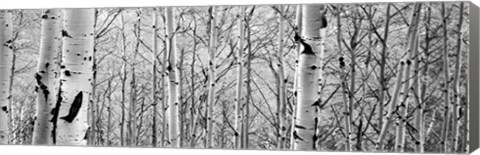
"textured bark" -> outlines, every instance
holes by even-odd
[[[42,21],[41,36],[39,56],[37,67],[37,72],[35,75],[37,82],[37,101],[35,118],[36,116],[32,143],[35,145],[49,145],[53,144],[53,139],[51,133],[53,125],[51,120],[53,116],[51,112],[54,107],[56,99],[56,87],[58,71],[58,55],[61,51],[61,46],[60,23],[61,12],[55,9],[45,10],[42,16]]]
[[[252,69],[251,68],[251,62],[253,58],[253,55],[251,43],[251,37],[252,33],[250,25],[251,19],[252,16],[255,10],[254,6],[249,12],[247,17],[246,18],[246,25],[247,31],[246,33],[247,49],[246,72],[246,79],[245,83],[246,87],[246,92],[252,92],[251,83],[252,78],[251,73]],[[249,137],[250,111],[251,97],[251,93],[246,93],[245,100],[245,104],[241,107],[243,107],[243,121],[242,132],[241,137],[242,135],[241,148],[244,149],[249,149],[250,142],[249,141]]]
[[[9,144],[10,139],[9,126],[10,119],[9,116],[9,109],[10,111],[9,103],[11,99],[9,90],[11,82],[10,81],[11,74],[10,70],[13,64],[13,54],[12,50],[13,46],[12,42],[12,17],[10,12],[5,10],[0,10],[0,74],[0,134],[0,144]]]
[[[210,33],[209,54],[209,77],[207,105],[206,104],[207,112],[207,126],[206,137],[207,145],[206,143],[207,148],[213,148],[213,136],[212,138],[213,132],[213,121],[214,123],[213,110],[215,101],[216,87],[216,60],[215,60],[217,44],[217,33],[218,29],[217,20],[217,14],[216,7],[211,7],[210,13]]]
[[[127,54],[126,47],[127,49],[126,40],[125,27],[125,21],[124,23],[123,13],[121,16],[121,25],[120,30],[122,31],[121,40],[122,47],[121,48],[123,62],[122,60],[122,76],[121,81],[122,85],[121,92],[121,106],[120,135],[120,146],[125,146],[125,121],[126,113],[125,115],[126,105],[125,107],[127,92],[127,86],[126,82],[127,78],[127,60],[126,58]]]
[[[447,18],[447,14],[446,5],[444,1],[441,5],[442,7],[442,14],[441,12],[443,23],[443,38],[443,61],[444,67],[443,65],[444,79],[444,114],[442,126],[441,130],[440,149],[439,151],[446,153],[449,153],[448,144],[449,119],[449,114],[450,108],[449,110],[450,98],[450,93],[449,87],[450,85],[449,66],[448,45]]]
[[[239,14],[239,21],[238,25],[239,33],[239,49],[237,59],[237,79],[236,94],[235,115],[235,125],[234,142],[234,146],[236,149],[240,149],[240,145],[241,131],[243,115],[242,114],[242,107],[243,97],[242,93],[243,89],[243,68],[244,64],[243,60],[245,33],[245,21],[244,23],[245,7],[241,5],[241,10]]]
[[[167,96],[168,84],[168,72],[167,68],[168,62],[168,56],[169,52],[164,52],[163,55],[162,65],[161,84],[162,91],[161,98],[161,111],[162,117],[160,143],[160,147],[164,147],[167,143],[168,139],[168,133],[167,129],[168,121],[167,116],[168,105],[167,100],[168,94]],[[169,51],[169,48],[168,43],[165,47],[166,51]],[[167,31],[165,28],[165,34],[168,34]],[[165,41],[169,41],[167,37]],[[167,25],[166,22],[165,25]]]
[[[165,11],[166,20],[166,24],[167,50],[169,54],[168,62],[167,66],[167,70],[170,82],[169,83],[169,105],[168,109],[169,115],[169,141],[172,147],[179,147],[180,145],[178,140],[180,132],[179,131],[179,117],[178,113],[179,107],[179,90],[178,86],[179,82],[178,77],[178,69],[176,66],[177,53],[176,44],[176,38],[174,34],[174,13],[171,7],[167,7]]]
[[[158,140],[157,139],[157,115],[158,111],[157,102],[157,66],[158,66],[157,62],[158,52],[158,48],[157,37],[156,37],[158,29],[157,8],[154,8],[152,14],[153,12],[153,19],[152,28],[153,32],[152,36],[153,46],[153,53],[152,76],[152,117],[152,145],[153,147],[157,147]]]
[[[293,109],[291,119],[291,129],[294,129],[295,127],[295,122],[294,124],[296,117],[295,115],[296,111],[298,83],[298,60],[301,50],[300,46],[301,46],[300,42],[296,42],[295,57],[295,67],[293,92],[293,96],[292,105]],[[297,34],[301,34],[302,12],[302,5],[298,5],[296,6],[295,21],[295,33]],[[290,134],[290,149],[293,149],[294,143],[294,139],[293,134]]]
[[[413,59],[418,55],[417,44],[418,35],[417,35],[420,16],[421,7],[421,3],[416,3],[414,7],[414,11],[412,15],[409,29],[407,34],[409,39],[406,47],[407,51],[404,60],[405,58],[406,65],[404,70],[403,85],[403,91],[399,94],[401,100],[397,106],[398,112],[398,118],[397,120],[395,150],[397,152],[404,152],[405,146],[405,136],[406,124],[408,121],[408,114],[409,100],[414,98],[414,95],[411,95],[411,85],[414,81],[412,80],[416,79],[411,77],[413,72],[411,71],[417,62]]]
[[[320,36],[320,30],[322,27],[322,19],[321,10],[323,9],[323,5],[303,5],[302,30],[301,36],[297,39],[302,45],[303,49],[299,57],[299,65],[298,97],[298,101],[296,113],[295,128],[292,133],[294,138],[294,150],[316,150],[315,142],[317,141],[316,129],[318,122],[317,114],[318,110],[316,105],[318,105],[318,98],[320,94],[318,94],[318,84],[320,66],[318,61],[320,60],[319,56],[322,55],[319,51],[318,47],[322,36]]]
[[[56,108],[58,111],[58,116],[56,132],[56,145],[86,145],[86,135],[88,127],[87,116],[88,112],[87,112],[89,100],[91,93],[93,73],[92,72],[93,63],[92,59],[93,53],[94,13],[94,9],[67,9],[65,12],[64,30],[62,32],[63,39],[62,54],[63,52],[60,81],[60,98],[62,98],[60,103]]]
[[[284,54],[283,50],[284,46],[284,6],[279,4],[278,8],[280,12],[279,15],[280,15],[279,20],[278,49],[277,56],[279,60],[278,68],[279,88],[278,96],[279,96],[278,118],[279,126],[279,134],[278,132],[279,141],[277,145],[277,148],[281,150],[285,148],[286,134],[287,127],[286,126],[286,92],[286,82],[284,64]]]
[[[452,115],[453,119],[454,119],[452,123],[453,129],[452,133],[455,134],[452,136],[454,136],[452,141],[453,145],[453,151],[454,153],[458,153],[463,152],[459,149],[460,123],[459,123],[461,120],[458,112],[461,110],[461,95],[460,90],[461,84],[459,83],[460,77],[461,68],[462,60],[461,62],[462,46],[462,29],[464,13],[464,2],[460,2],[460,9],[458,25],[457,32],[456,58],[455,63],[455,70],[453,80],[453,94],[454,100],[452,106],[453,104],[453,111]]]

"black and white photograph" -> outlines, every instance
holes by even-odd
[[[0,9],[0,145],[68,146],[197,149],[250,150],[285,150],[334,152],[469,153],[470,123],[469,82],[470,24],[470,2],[464,1],[442,2],[331,3],[294,4],[232,5],[115,7],[12,9]]]

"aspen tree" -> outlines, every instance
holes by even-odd
[[[251,19],[255,10],[255,7],[252,7],[249,12],[248,15],[245,20],[247,31],[246,33],[247,49],[246,72],[246,79],[245,83],[246,87],[246,92],[252,92],[251,86],[251,82],[252,78],[251,73],[252,69],[251,68],[251,63],[253,55],[251,43],[251,38],[252,30],[250,26]],[[248,141],[250,140],[249,136],[250,110],[251,97],[251,93],[246,93],[245,100],[245,104],[241,107],[243,107],[243,118],[242,135],[241,133],[242,139],[242,143],[241,148],[244,149],[249,149],[250,142]]]
[[[291,118],[291,129],[294,129],[295,127],[295,121],[296,115],[295,117],[296,109],[297,94],[298,86],[298,58],[301,51],[300,45],[301,46],[300,42],[296,42],[295,61],[295,71],[294,75],[293,98],[293,110]],[[302,12],[302,5],[298,5],[296,6],[295,21],[295,33],[297,34],[301,34]],[[293,149],[294,143],[294,139],[293,134],[290,134],[290,149]]]
[[[279,20],[279,24],[278,31],[279,29],[278,44],[278,49],[277,56],[279,60],[278,68],[279,84],[279,93],[278,91],[279,99],[279,104],[278,111],[279,132],[278,134],[279,140],[277,148],[281,150],[285,148],[286,134],[286,122],[285,124],[286,116],[286,96],[285,98],[286,90],[286,81],[285,76],[283,51],[284,41],[284,6],[279,4],[278,8],[280,12],[279,13],[280,17],[278,18]]]
[[[56,127],[53,132],[56,132],[56,145],[80,145],[85,146],[87,143],[85,138],[87,133],[88,125],[87,119],[89,98],[91,94],[92,81],[92,69],[93,63],[92,61],[94,37],[93,39],[94,27],[94,9],[66,9],[64,13],[65,17],[64,28],[62,32],[63,39],[62,54],[63,52],[60,79],[60,88],[56,106],[57,113]]]
[[[234,140],[234,144],[236,149],[240,149],[240,144],[242,120],[242,104],[243,98],[242,93],[243,89],[243,68],[244,64],[243,60],[245,33],[245,25],[244,20],[245,12],[245,8],[244,6],[240,6],[240,12],[238,16],[239,20],[238,24],[239,34],[239,50],[237,54],[237,84],[236,89],[237,87],[236,95],[235,116],[235,127]]]
[[[319,104],[317,99],[319,98],[317,82],[318,84],[320,66],[318,61],[321,54],[318,48],[319,42],[323,36],[320,36],[320,30],[322,27],[322,20],[321,12],[324,6],[322,5],[303,5],[302,28],[302,32],[300,36],[296,38],[302,45],[302,51],[299,57],[299,69],[298,97],[298,101],[296,113],[295,128],[292,133],[294,138],[294,150],[316,150],[315,143],[317,139],[316,130],[318,122],[317,114],[318,110],[316,105]]]
[[[443,65],[444,79],[444,88],[443,86],[444,92],[444,117],[441,130],[441,134],[440,151],[445,153],[449,153],[448,146],[448,142],[449,120],[449,114],[450,108],[449,110],[450,98],[450,93],[451,93],[449,89],[450,84],[449,67],[448,48],[447,15],[446,5],[444,1],[441,5],[441,13],[443,21],[443,38],[443,61],[444,67]]]
[[[387,55],[386,55],[388,48],[388,34],[390,25],[390,21],[391,17],[390,16],[390,12],[391,4],[387,4],[386,13],[386,17],[384,34],[382,42],[381,62],[380,67],[380,84],[381,88],[379,97],[379,101],[378,106],[379,104],[378,121],[378,126],[381,127],[383,126],[384,113],[384,109],[385,93],[388,89],[386,85],[385,73],[386,59]]]
[[[207,110],[207,126],[206,137],[207,145],[206,143],[207,148],[213,148],[213,140],[212,136],[213,132],[213,124],[214,120],[213,113],[213,109],[215,101],[216,83],[215,81],[216,77],[216,62],[215,58],[216,54],[217,36],[218,27],[217,22],[217,14],[216,7],[211,7],[209,11],[210,17],[210,31],[209,54],[209,82],[208,87]]]
[[[377,140],[377,150],[383,150],[383,141],[389,129],[390,125],[394,119],[393,120],[393,115],[397,110],[394,108],[397,107],[397,109],[404,108],[405,104],[404,104],[409,88],[409,84],[403,84],[404,80],[410,81],[408,79],[404,79],[405,77],[409,77],[409,72],[407,67],[411,65],[411,60],[409,60],[412,56],[413,51],[415,47],[415,40],[417,37],[416,35],[418,24],[419,11],[421,7],[420,3],[416,3],[414,7],[415,8],[411,18],[411,23],[407,35],[407,43],[405,47],[406,51],[399,63],[398,68],[398,72],[397,77],[394,88],[394,93],[389,107],[387,117],[386,115],[386,120],[381,129],[380,134]],[[404,133],[397,130],[397,136],[395,146],[395,151],[399,151],[403,146],[399,146],[401,137],[399,133]],[[399,111],[397,116],[400,117],[404,113],[404,109]],[[404,94],[403,98],[400,97],[401,88],[404,88]],[[398,49],[393,49],[393,52],[398,52]],[[402,102],[398,101],[402,98]],[[400,122],[396,122],[400,126]]]
[[[180,147],[178,139],[180,132],[178,131],[179,127],[179,118],[178,111],[179,107],[178,86],[179,82],[178,78],[178,69],[176,66],[177,53],[176,44],[176,38],[174,32],[174,13],[171,6],[165,9],[166,23],[166,35],[167,45],[168,57],[167,72],[170,81],[168,85],[169,85],[169,105],[168,109],[169,115],[169,141],[172,147]]]
[[[425,132],[424,127],[425,129],[424,113],[425,105],[427,97],[426,92],[428,82],[425,80],[428,76],[429,69],[428,71],[429,62],[428,64],[429,59],[428,55],[430,46],[430,27],[429,29],[431,18],[431,7],[432,6],[428,5],[425,12],[426,23],[425,30],[425,47],[422,55],[422,59],[420,59],[424,62],[423,69],[421,75],[418,75],[419,77],[417,82],[420,83],[421,81],[421,85],[418,89],[419,94],[418,105],[418,109],[416,110],[415,119],[415,128],[418,132],[418,138],[416,143],[415,152],[425,153],[424,152],[425,136]],[[414,88],[413,90],[418,90]],[[416,62],[419,63],[421,62]]]
[[[461,84],[459,82],[460,78],[460,74],[462,61],[461,62],[462,46],[462,29],[464,13],[464,2],[460,2],[460,9],[458,25],[457,31],[457,42],[456,51],[455,70],[453,80],[453,95],[454,99],[453,104],[453,112],[452,116],[454,120],[453,120],[452,124],[453,128],[453,151],[454,153],[458,153],[460,152],[459,147],[459,139],[458,139],[460,135],[460,123],[458,123],[460,120],[458,111],[459,112],[461,109],[461,105],[460,107],[461,99],[460,88]]]
[[[121,16],[121,23],[120,30],[122,31],[121,38],[121,43],[122,61],[122,76],[121,81],[122,85],[121,92],[121,106],[120,135],[120,146],[125,146],[125,122],[126,116],[125,112],[126,106],[125,107],[127,92],[127,86],[126,82],[127,78],[127,52],[126,47],[127,49],[126,41],[125,26],[124,17],[122,13]]]
[[[136,41],[134,47],[134,53],[133,60],[131,68],[131,75],[132,73],[130,84],[131,89],[130,94],[129,116],[129,120],[128,124],[129,128],[129,142],[130,146],[136,146],[137,144],[137,112],[136,114],[137,108],[137,98],[138,100],[137,91],[137,78],[136,71],[137,63],[136,61],[139,54],[139,48],[141,40],[141,21],[142,9],[138,9],[137,11],[136,9],[136,23],[134,24],[134,28],[133,32],[136,37]]]
[[[419,22],[420,20],[421,3],[415,3],[414,10],[407,35],[409,36],[407,51],[405,57],[406,65],[404,69],[403,86],[403,90],[400,94],[401,100],[397,106],[398,112],[398,117],[397,121],[395,151],[398,152],[404,152],[405,144],[405,136],[406,124],[408,121],[408,114],[409,100],[415,97],[411,93],[411,84],[414,83],[414,78],[411,77],[411,74],[416,72],[414,70],[412,73],[412,68],[418,63],[413,59],[418,55],[417,44],[418,34],[417,36]]]
[[[12,17],[10,11],[4,10],[0,10],[0,74],[0,134],[0,144],[9,144],[10,138],[10,127],[9,123],[10,121],[9,115],[9,111],[10,107],[8,106],[11,99],[10,95],[11,95],[9,90],[11,82],[10,83],[11,74],[10,70],[13,64],[13,53],[12,51],[13,47],[12,42],[13,44],[12,37]]]
[[[153,53],[152,76],[152,115],[153,113],[152,122],[152,146],[155,147],[157,146],[157,115],[158,111],[157,106],[157,66],[158,48],[157,37],[156,37],[158,29],[157,27],[158,25],[157,8],[153,8],[152,14],[153,18],[152,28],[153,32],[152,36],[153,48]]]
[[[162,94],[161,95],[161,109],[162,116],[160,145],[160,147],[164,147],[167,143],[168,139],[168,130],[167,132],[168,122],[167,115],[168,105],[167,100],[168,94],[167,89],[168,91],[168,72],[167,68],[168,62],[168,54],[171,53],[169,47],[168,43],[170,42],[166,42],[167,44],[168,45],[165,45],[166,52],[163,52],[162,68],[161,81]],[[167,31],[166,26],[164,27],[165,31],[165,35],[169,34]],[[168,36],[166,36],[166,41],[168,41],[169,41]],[[168,21],[164,21],[165,25],[167,25],[166,22]]]
[[[52,117],[51,111],[54,107],[56,99],[55,89],[57,81],[58,59],[58,55],[61,51],[60,17],[61,17],[60,10],[52,9],[44,11],[43,15],[41,16],[42,20],[41,36],[39,58],[37,66],[37,72],[35,76],[37,84],[37,101],[35,118],[36,116],[32,143],[35,145],[51,145],[53,141],[51,132],[53,125],[51,121]]]
[[[345,125],[344,128],[346,136],[345,145],[345,150],[348,151],[352,151],[352,141],[351,143],[352,137],[351,125],[352,119],[350,110],[350,106],[347,95],[348,91],[347,77],[347,73],[345,73],[344,69],[346,66],[344,58],[345,57],[343,53],[342,42],[342,34],[341,27],[342,29],[341,21],[340,10],[341,9],[337,10],[337,44],[341,55],[339,59],[339,66],[342,70],[341,74],[341,78],[342,82],[341,81],[341,86],[343,90],[342,97],[344,105],[345,113],[344,111],[344,116],[345,120],[344,121]]]

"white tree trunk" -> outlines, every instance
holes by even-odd
[[[50,120],[54,117],[51,112],[54,107],[56,99],[55,88],[57,81],[58,59],[58,55],[61,51],[60,19],[61,15],[60,10],[50,9],[51,10],[46,10],[42,16],[42,24],[40,48],[39,59],[37,67],[37,72],[35,76],[37,83],[37,89],[36,87],[37,94],[36,117],[33,135],[33,145],[51,145],[53,141],[51,133],[53,125]]]
[[[12,45],[12,19],[11,15],[9,11],[1,10],[0,13],[0,74],[0,133],[0,144],[9,144],[9,125],[10,119],[8,114],[9,106],[8,108],[10,97],[9,89],[10,87],[10,80],[11,72],[10,70],[12,66],[13,62],[12,63],[13,58]]]
[[[87,144],[86,137],[88,126],[87,120],[89,97],[91,94],[92,80],[93,76],[92,71],[93,62],[92,59],[93,55],[94,31],[94,9],[66,9],[64,13],[65,17],[64,28],[65,28],[62,32],[63,40],[62,53],[63,51],[60,79],[60,93],[56,107],[58,111],[58,118],[56,124],[56,145],[79,145],[84,146]]]
[[[285,148],[286,134],[286,129],[287,131],[286,124],[286,96],[285,98],[286,90],[286,83],[284,66],[283,49],[284,43],[283,45],[284,39],[284,6],[279,4],[278,8],[280,12],[279,23],[278,50],[277,56],[279,60],[278,69],[279,78],[279,82],[280,88],[278,93],[279,97],[279,106],[278,111],[279,115],[278,119],[279,123],[279,143],[277,147],[281,150]]]
[[[153,17],[152,28],[153,32],[152,36],[153,46],[153,53],[152,78],[152,116],[153,114],[152,123],[152,147],[156,147],[157,145],[157,115],[158,111],[157,106],[157,67],[158,66],[157,62],[158,52],[157,47],[158,49],[157,37],[158,25],[157,8],[153,8]]]
[[[236,89],[237,87],[236,95],[235,116],[235,127],[234,140],[234,144],[236,149],[240,149],[240,140],[241,136],[240,136],[243,116],[242,113],[242,104],[243,98],[242,94],[243,88],[243,68],[244,64],[243,59],[244,48],[245,30],[245,23],[243,19],[245,14],[245,7],[241,5],[241,10],[239,14],[239,22],[238,26],[239,32],[239,49],[237,59],[237,84]]]
[[[216,53],[217,31],[218,27],[217,26],[217,22],[216,7],[211,7],[211,12],[210,16],[211,20],[210,42],[209,49],[209,56],[210,60],[209,65],[209,81],[208,88],[207,109],[207,130],[206,134],[207,144],[207,148],[213,148],[213,140],[212,136],[213,132],[213,124],[214,120],[213,113],[213,109],[215,101],[216,87],[215,88],[216,82],[215,83],[216,77],[216,63],[215,59]]]
[[[294,150],[315,150],[316,132],[316,127],[318,123],[317,115],[318,111],[317,107],[319,94],[318,93],[318,82],[320,70],[319,62],[321,54],[319,49],[321,41],[320,30],[322,26],[321,11],[322,5],[303,5],[302,29],[302,33],[299,40],[301,42],[303,49],[299,57],[298,102],[296,113],[295,128],[292,133],[294,138]]]
[[[169,54],[169,60],[167,66],[168,75],[170,80],[169,85],[169,105],[168,109],[169,115],[169,141],[172,147],[180,147],[178,139],[180,134],[179,130],[179,117],[178,113],[179,107],[178,108],[179,102],[178,92],[179,90],[178,85],[179,83],[177,78],[178,76],[178,69],[176,66],[176,58],[177,60],[176,51],[177,51],[176,46],[176,38],[174,34],[174,16],[173,12],[172,7],[167,7],[165,11],[166,15],[166,20],[167,46],[167,50]]]

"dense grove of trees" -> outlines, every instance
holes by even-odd
[[[467,71],[469,7],[462,2],[423,3],[333,4],[235,6],[206,6],[139,8],[54,9],[40,10],[0,10],[0,144],[68,145],[95,146],[139,146],[185,148],[298,150],[339,151],[434,152],[468,152],[468,128]]]

